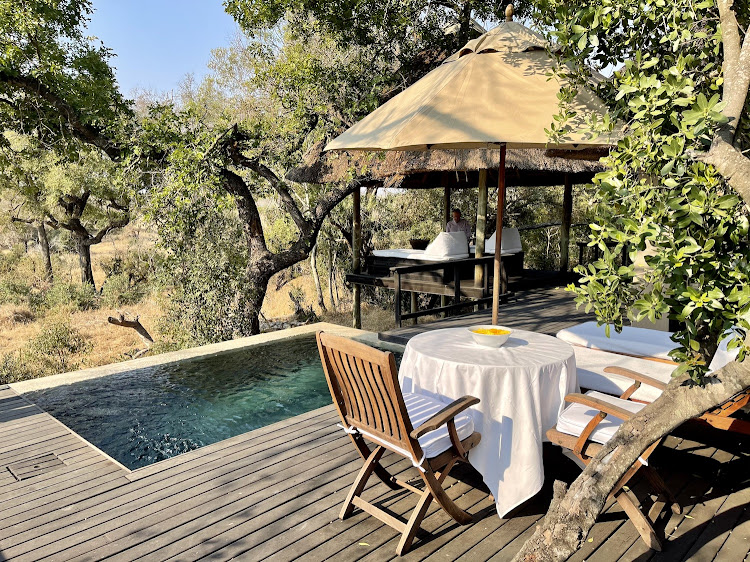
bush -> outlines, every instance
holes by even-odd
[[[88,351],[90,345],[83,336],[64,319],[55,318],[43,324],[41,332],[27,345],[27,352],[37,358],[45,369],[54,373],[60,373],[74,369],[79,365],[72,361],[72,355]]]
[[[33,368],[31,364],[24,361],[24,357],[22,352],[14,352],[5,354],[0,357],[0,384],[6,384],[26,380],[40,376],[44,376],[48,373],[41,374]]]
[[[30,286],[22,282],[10,280],[2,280],[0,283],[0,304],[6,304],[19,305],[27,303],[31,290]]]
[[[102,287],[102,302],[105,306],[112,307],[116,307],[135,304],[141,301],[144,296],[145,292],[143,285],[139,284],[132,285],[126,273],[118,273],[108,277]]]
[[[41,377],[66,372],[78,368],[79,364],[75,359],[76,355],[90,350],[90,344],[76,329],[72,327],[67,319],[59,318],[54,318],[44,324],[40,333],[19,351],[3,355],[0,359],[0,384]]]
[[[70,307],[80,311],[89,310],[97,308],[99,304],[99,297],[94,288],[86,284],[78,284],[66,282],[55,282],[49,289],[43,292],[41,302],[33,303],[39,306],[40,304],[49,309],[60,307]]]
[[[124,275],[129,285],[129,286],[144,285],[148,284],[156,268],[160,267],[160,260],[158,254],[131,252],[132,253],[114,255],[114,257],[102,260],[101,266],[106,275],[108,283],[111,277],[120,275]]]

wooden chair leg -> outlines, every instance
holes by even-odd
[[[398,556],[402,556],[410,549],[417,532],[433,498],[433,496],[428,488],[421,496],[406,525],[406,529],[403,532],[400,540],[397,546],[396,552]]]
[[[665,500],[665,504],[670,506],[671,511],[675,514],[679,514],[682,512],[680,504],[673,495],[671,491],[656,470],[655,470],[649,466],[646,466],[642,469],[648,480],[655,489],[659,496]]]
[[[636,528],[646,545],[653,550],[662,551],[662,545],[650,521],[640,510],[637,505],[637,500],[632,492],[622,488],[615,493],[614,497],[623,509]]]
[[[471,515],[458,507],[450,498],[441,485],[454,465],[457,459],[454,458],[435,478],[435,473],[429,470],[422,474],[422,477],[425,482],[427,489],[431,491],[436,502],[459,524],[464,525],[471,523],[473,519]]]
[[[379,462],[375,464],[374,471],[377,477],[392,490],[399,490],[400,488],[395,479]],[[351,439],[361,456],[366,463],[372,452],[360,434],[353,435],[349,434]]]
[[[385,448],[381,446],[377,446],[371,453],[366,460],[350,490],[340,512],[340,519],[344,519],[350,515],[354,508],[353,502],[355,497],[359,497],[364,489],[367,481],[378,464],[380,459],[384,453]]]

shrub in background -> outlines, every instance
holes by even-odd
[[[4,384],[66,372],[78,368],[79,363],[76,359],[76,355],[84,353],[90,349],[90,345],[82,334],[72,327],[68,319],[63,317],[54,317],[45,321],[39,334],[17,352],[13,352],[0,357],[0,383]]]

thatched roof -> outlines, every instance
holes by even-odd
[[[489,170],[490,181],[496,180],[500,159],[500,149],[482,149],[370,152],[333,152],[323,153],[324,142],[318,142],[308,150],[300,167],[291,170],[286,177],[292,181],[308,183],[343,183],[356,179],[365,184],[382,184],[388,187],[417,188],[451,187],[456,188],[476,186],[478,171],[482,169]],[[595,159],[604,154],[600,152],[557,151],[537,149],[516,149],[507,151],[506,162],[506,180],[508,186],[529,185],[561,185],[567,173],[574,183],[585,183],[605,168]]]

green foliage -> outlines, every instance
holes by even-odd
[[[326,32],[330,34],[342,45],[350,44],[383,53],[385,57],[398,62],[392,69],[407,75],[411,67],[429,58],[429,53],[450,53],[458,49],[475,34],[471,26],[471,18],[481,21],[499,21],[504,19],[505,3],[482,1],[458,3],[423,0],[404,0],[397,2],[380,2],[369,0],[333,0],[325,2],[309,0],[224,0],[227,10],[247,32],[256,33],[279,26],[284,20],[311,19]],[[522,16],[528,14],[530,2],[515,2],[516,11]],[[445,33],[450,26],[456,28],[454,33]]]
[[[99,296],[95,289],[89,285],[62,281],[56,281],[48,289],[43,291],[40,295],[41,298],[33,301],[37,308],[47,309],[64,308],[80,311],[90,310],[98,308],[99,304]]]
[[[620,329],[626,318],[653,320],[665,315],[681,325],[673,337],[678,347],[671,356],[682,364],[675,373],[688,372],[696,383],[703,383],[709,362],[721,338],[730,331],[735,345],[741,342],[750,327],[746,316],[750,310],[748,250],[748,209],[713,169],[694,158],[695,153],[709,147],[716,129],[724,120],[719,94],[722,85],[720,35],[716,27],[717,13],[713,0],[701,2],[648,0],[638,3],[609,0],[598,2],[544,2],[549,22],[556,26],[555,35],[564,47],[562,57],[580,70],[585,59],[603,68],[610,65],[621,67],[601,89],[615,117],[628,126],[627,135],[605,161],[610,169],[596,177],[598,220],[592,225],[591,242],[601,248],[605,257],[579,272],[583,275],[582,286],[574,289],[578,302],[596,314],[599,319]],[[617,266],[615,259],[624,245],[630,246],[632,258],[646,250],[645,267]],[[606,241],[618,244],[611,253],[606,247]],[[746,7],[740,16],[748,17]]]
[[[0,104],[0,131],[11,130],[32,134],[47,146],[55,146],[62,151],[73,136],[70,131],[77,127],[94,130],[114,130],[120,122],[121,115],[129,115],[129,108],[119,92],[112,68],[108,65],[113,53],[85,34],[85,24],[92,11],[90,0],[2,0],[0,4],[0,97],[13,103]],[[65,99],[73,113],[61,119],[60,108],[55,102],[55,98]],[[28,92],[44,91],[45,95],[18,95],[19,89]]]
[[[113,308],[129,305],[137,304],[142,300],[145,294],[145,288],[143,284],[132,284],[127,274],[121,273],[109,276],[102,287],[101,298],[101,304]]]

